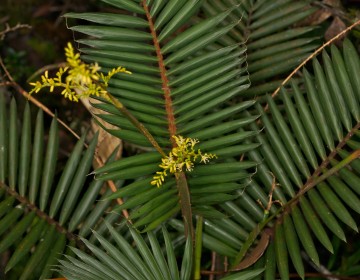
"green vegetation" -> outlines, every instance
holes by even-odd
[[[110,144],[98,140],[98,134],[89,137],[83,132],[65,160],[59,160],[62,118],[53,117],[50,126],[45,125],[43,108],[36,109],[28,103],[19,108],[19,98],[6,101],[9,92],[27,94],[6,70],[0,89],[0,254],[3,265],[1,279],[49,279],[59,277],[76,280],[141,279],[222,279],[229,280],[343,277],[354,279],[360,276],[360,242],[357,234],[360,214],[360,62],[354,10],[339,17],[340,7],[325,7],[321,1],[275,0],[102,0],[107,10],[94,12],[70,12],[64,15],[81,54],[81,60],[71,47],[67,47],[67,63],[52,79],[48,71],[39,80],[22,86],[32,92],[42,91],[61,92],[73,100],[89,95],[96,123],[124,144],[122,158],[116,158],[119,148],[115,149],[104,164],[97,151],[101,146]],[[325,13],[353,26],[324,45],[326,35],[333,28]],[[92,167],[95,160],[101,167]]]

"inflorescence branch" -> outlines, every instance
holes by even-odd
[[[176,145],[170,152],[168,156],[162,158],[162,162],[159,166],[164,170],[158,171],[151,182],[151,184],[160,187],[164,181],[166,176],[167,176],[167,172],[174,174],[181,172],[185,169],[186,171],[191,172],[194,166],[194,164],[198,159],[202,163],[207,163],[210,159],[218,157],[214,154],[202,153],[199,148],[196,152],[195,145],[200,142],[196,139],[189,138],[185,138],[179,135],[180,136],[173,136],[175,141]]]

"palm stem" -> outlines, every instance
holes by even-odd
[[[185,234],[186,237],[190,235],[193,241],[194,239],[194,231],[192,221],[192,213],[190,196],[189,189],[186,176],[185,176],[184,172],[179,172],[181,173],[176,173],[177,186],[179,194],[180,200],[181,210],[184,222],[184,226]]]
[[[201,263],[202,245],[202,241],[203,221],[203,217],[201,216],[197,216],[196,230],[195,235],[195,251],[194,256],[195,254],[194,267],[194,280],[198,280],[201,279],[201,274],[200,276],[201,268]]]
[[[174,111],[172,98],[171,97],[171,91],[167,74],[167,70],[165,66],[164,58],[162,53],[160,43],[154,24],[153,19],[151,14],[146,0],[143,0],[142,3],[148,22],[150,31],[152,36],[158,62],[160,72],[165,103],[165,108],[167,115],[168,124],[168,128],[173,147],[177,146],[172,136],[174,136],[177,134],[177,130]],[[194,241],[194,230],[192,222],[192,213],[191,206],[189,189],[187,181],[185,174],[182,172],[176,175],[177,185],[178,190],[180,199],[181,210],[184,221],[185,229],[185,236],[187,237],[189,233]]]

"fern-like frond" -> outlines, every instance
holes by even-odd
[[[187,238],[182,255],[181,267],[179,267],[174,246],[170,234],[167,229],[163,225],[161,234],[157,234],[150,230],[145,238],[130,226],[128,228],[131,234],[132,240],[127,240],[113,228],[110,224],[106,223],[111,237],[115,242],[114,244],[110,243],[108,239],[95,231],[93,233],[99,244],[95,245],[85,239],[81,239],[92,253],[91,255],[75,248],[71,248],[75,256],[66,256],[66,260],[61,260],[59,265],[56,269],[69,280],[88,279],[101,279],[105,280],[112,279],[146,279],[161,280],[180,279],[185,280],[192,279],[192,249],[190,237]],[[264,269],[255,269],[251,271],[237,273],[221,278],[227,280],[236,280],[234,279],[248,280],[253,279],[262,273]],[[163,243],[158,241],[163,239]]]
[[[329,236],[330,232],[346,242],[345,225],[358,233],[358,227],[351,211],[360,213],[359,166],[359,106],[360,98],[357,73],[360,69],[360,60],[354,46],[346,38],[341,52],[337,47],[331,46],[330,55],[324,50],[321,57],[325,66],[321,66],[317,58],[313,59],[313,74],[303,68],[304,85],[292,80],[289,86],[281,90],[280,97],[275,100],[267,96],[269,112],[265,112],[260,104],[256,105],[257,113],[261,114],[261,125],[265,130],[254,138],[261,144],[258,150],[249,151],[248,155],[251,160],[259,162],[256,175],[245,190],[240,199],[225,204],[224,208],[233,221],[243,229],[253,226],[253,230],[246,239],[242,248],[236,257],[234,267],[244,268],[253,263],[266,251],[264,258],[267,265],[264,273],[276,273],[273,269],[275,264],[282,279],[289,278],[289,258],[300,277],[304,277],[304,268],[300,254],[301,247],[316,265],[320,265],[318,250],[315,246],[314,236],[328,251],[334,252]],[[270,202],[263,190],[265,190],[281,203],[273,203],[270,212],[270,218],[261,214],[262,210],[255,200],[260,200],[266,208]],[[259,244],[246,258],[245,253],[258,234],[263,235]],[[250,223],[242,215],[246,210]],[[252,130],[258,129],[256,124],[251,124]],[[244,263],[238,263],[245,257]],[[253,260],[247,263],[247,258]]]
[[[183,255],[181,268],[179,269],[169,232],[162,226],[162,236],[165,244],[164,251],[158,240],[159,236],[150,231],[145,239],[134,229],[130,225],[128,228],[135,246],[127,240],[114,228],[110,224],[105,223],[115,244],[110,243],[105,237],[94,231],[94,235],[102,247],[94,245],[84,238],[82,240],[93,255],[89,255],[75,248],[71,248],[77,258],[70,256],[66,256],[66,260],[60,261],[61,265],[58,268],[59,272],[70,280],[73,279],[140,279],[157,279],[190,279],[192,271],[192,249],[190,237],[187,239]],[[146,240],[150,243],[149,245]]]
[[[89,13],[81,14],[69,13],[66,17],[81,19],[91,22],[91,24],[70,27],[74,31],[94,37],[76,40],[82,45],[81,50],[85,60],[98,62],[105,69],[120,65],[130,70],[132,75],[117,75],[110,81],[109,92],[118,98],[149,131],[164,150],[168,151],[176,145],[172,137],[178,135],[198,139],[200,151],[217,155],[218,159],[204,166],[195,166],[194,171],[185,174],[174,178],[167,177],[165,184],[158,189],[153,189],[150,184],[153,174],[159,170],[160,156],[155,152],[137,155],[115,162],[95,171],[98,179],[126,179],[125,186],[110,198],[124,197],[127,201],[117,210],[139,208],[133,211],[130,216],[135,225],[145,230],[151,230],[181,210],[191,216],[190,210],[209,216],[218,215],[216,211],[211,211],[209,206],[237,198],[235,190],[244,187],[243,180],[250,177],[256,164],[252,162],[239,163],[232,157],[254,147],[253,145],[243,145],[243,141],[256,135],[258,131],[239,131],[256,120],[257,116],[239,117],[240,113],[252,106],[255,101],[249,101],[237,104],[231,103],[232,99],[240,95],[250,86],[245,61],[245,47],[239,41],[225,47],[217,48],[208,48],[218,44],[226,34],[232,30],[238,22],[224,21],[239,7],[235,5],[224,11],[213,16],[198,18],[198,10],[206,1],[104,1],[122,10],[123,14],[109,14],[110,21],[106,20],[107,15]],[[103,102],[93,106],[108,112],[97,116],[120,128],[109,132],[114,135],[136,145],[151,147],[151,143],[123,116],[110,104]],[[179,187],[180,179],[184,187]]]
[[[268,93],[275,90],[280,84],[286,75],[290,72],[306,58],[310,55],[312,51],[320,44],[316,35],[310,35],[315,28],[314,26],[294,26],[298,23],[313,14],[316,8],[311,6],[308,1],[275,0],[271,1],[258,0],[254,1],[224,1],[210,0],[205,2],[202,8],[205,14],[213,16],[221,11],[227,10],[235,4],[238,4],[239,8],[234,10],[223,22],[224,25],[230,22],[236,22],[240,16],[243,20],[239,21],[233,30],[224,36],[220,42],[221,46],[228,46],[230,42],[237,42],[246,40],[247,50],[248,55],[247,59],[252,87],[244,92],[244,96],[251,97]]]
[[[76,144],[64,168],[58,161],[59,135],[56,117],[52,122],[45,146],[43,110],[38,111],[34,128],[31,127],[31,116],[30,107],[27,102],[22,118],[22,123],[19,127],[19,119],[16,101],[12,99],[8,111],[5,103],[5,93],[0,93],[0,127],[2,131],[0,142],[1,151],[0,158],[0,253],[9,252],[10,257],[5,268],[6,277],[14,277],[18,279],[47,279],[53,274],[51,266],[56,264],[59,257],[65,251],[67,243],[79,247],[83,246],[76,235],[87,237],[91,233],[90,228],[101,228],[102,223],[99,219],[110,206],[110,201],[97,201],[109,195],[111,191],[103,193],[101,189],[105,182],[101,180],[87,182],[87,176],[90,172],[97,141],[97,135],[92,139],[88,149],[84,151],[85,134]],[[115,222],[114,217],[111,222]]]

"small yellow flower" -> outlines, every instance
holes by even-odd
[[[106,89],[111,78],[117,73],[121,73],[132,74],[123,67],[115,68],[109,71],[107,76],[100,72],[101,68],[97,63],[89,64],[84,63],[80,58],[80,54],[75,52],[71,43],[68,43],[65,51],[67,66],[59,69],[54,78],[49,78],[47,70],[41,77],[41,82],[39,81],[29,84],[34,87],[29,93],[37,93],[42,89],[48,87],[50,92],[53,92],[56,87],[64,88],[61,93],[64,97],[77,102],[79,98],[88,97],[92,95],[108,98]],[[66,72],[67,76],[64,83],[63,81],[63,76]]]
[[[200,142],[196,139],[189,138],[185,138],[179,135],[180,136],[173,136],[175,141],[176,145],[171,151],[167,157],[162,158],[162,162],[159,166],[164,170],[162,172],[158,171],[153,177],[153,181],[151,181],[151,185],[155,185],[158,187],[160,187],[164,181],[167,175],[167,171],[173,174],[180,172],[182,172],[184,167],[186,171],[191,172],[194,167],[194,163],[198,157],[200,158],[200,162],[207,163],[210,159],[218,157],[214,154],[202,153],[199,148],[196,152],[194,146]]]

